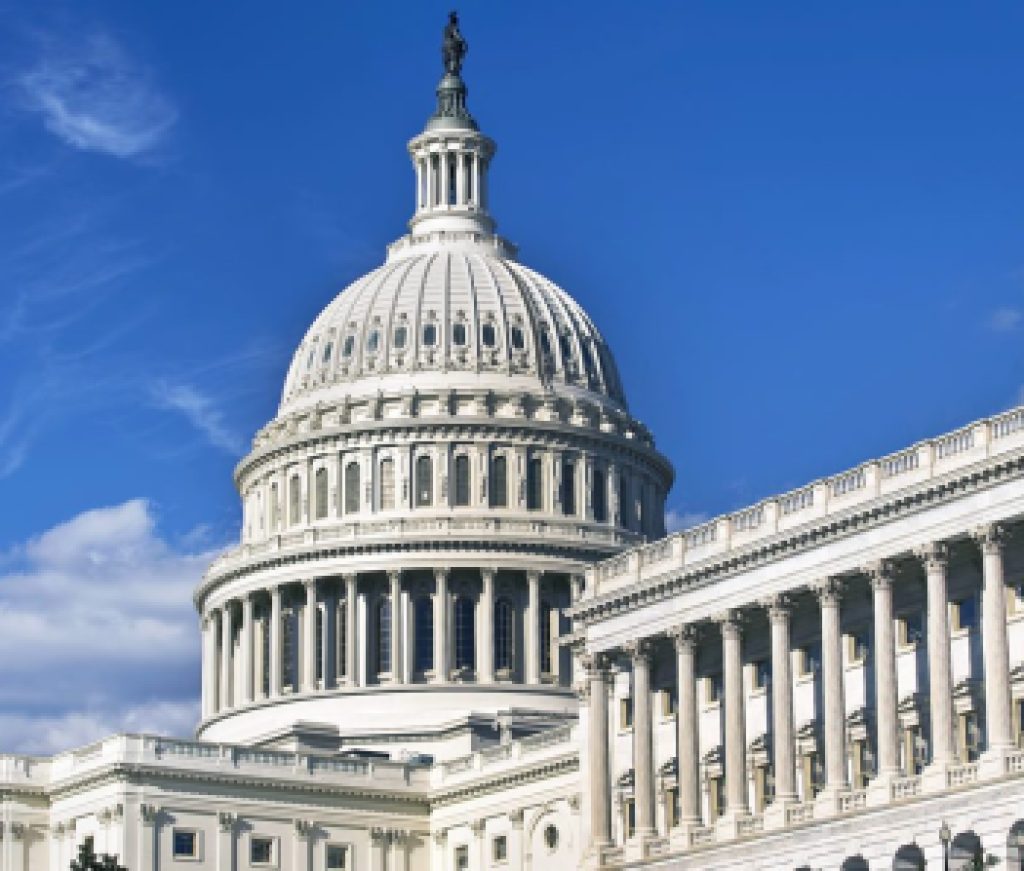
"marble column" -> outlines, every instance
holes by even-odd
[[[221,660],[220,701],[222,710],[232,707],[233,679],[233,642],[234,628],[231,602],[227,602],[222,606],[221,631]]]
[[[894,568],[891,563],[884,561],[869,567],[868,571],[872,587],[874,631],[875,703],[877,730],[876,742],[879,777],[887,780],[900,775],[899,756],[898,685],[897,677],[893,605],[893,588]]]
[[[448,569],[435,569],[434,612],[434,683],[444,683],[448,681],[450,670],[449,664],[448,619],[449,606],[448,585]]]
[[[722,639],[724,714],[725,785],[727,814],[734,817],[748,813],[747,792],[745,722],[745,695],[742,660],[742,631],[738,614],[731,613],[720,620]]]
[[[389,581],[389,601],[391,617],[390,657],[391,661],[391,682],[396,684],[403,683],[402,652],[402,634],[403,630],[402,609],[402,587],[401,583],[402,575],[401,571],[390,571],[388,575]]]
[[[240,704],[251,703],[254,699],[254,604],[253,597],[250,592],[242,597],[242,618],[240,651],[241,651],[242,682]]]
[[[677,768],[677,781],[679,793],[680,825],[685,826],[698,825],[701,821],[699,763],[699,726],[696,691],[696,660],[697,648],[696,627],[687,625],[678,628],[672,632],[676,657],[677,712],[676,716]]]
[[[217,638],[219,622],[219,613],[215,610],[209,612],[203,620],[202,625],[204,649],[203,654],[203,706],[204,716],[213,716],[219,709]]]
[[[830,578],[818,585],[815,590],[820,605],[821,623],[824,753],[826,782],[825,791],[833,795],[847,788],[846,754],[845,749],[845,712],[842,637],[840,619],[841,584],[838,579]]]
[[[415,161],[416,175],[416,201],[415,208],[418,213],[422,207],[423,189],[423,160],[419,158]]]
[[[313,692],[317,689],[316,670],[317,649],[316,638],[316,620],[318,608],[317,595],[317,582],[314,578],[304,581],[305,596],[303,639],[303,672],[302,689],[307,692]]]
[[[270,589],[271,610],[269,630],[270,684],[270,697],[279,697],[282,693],[282,590],[280,586],[276,585]]]
[[[540,684],[540,572],[531,570],[526,572],[528,593],[524,632],[525,650],[525,664],[526,683],[532,685]]]
[[[791,651],[791,625],[792,603],[786,596],[776,596],[767,604],[771,637],[771,673],[773,761],[775,784],[775,802],[779,804],[795,801],[797,796],[795,780],[795,740]]]
[[[929,715],[931,723],[931,761],[941,767],[956,760],[953,723],[951,659],[948,611],[948,587],[947,583],[948,551],[943,543],[935,543],[919,552],[926,571],[927,599],[927,643],[929,678]]]
[[[648,640],[642,639],[625,646],[631,660],[632,674],[633,740],[634,795],[636,820],[636,836],[642,839],[655,834],[654,799],[653,723],[651,681],[651,667],[652,647]]]
[[[333,689],[337,684],[337,630],[338,610],[337,589],[333,581],[325,592],[323,618],[323,640],[321,654],[321,666],[324,689]]]
[[[1009,651],[1006,606],[1006,591],[1003,560],[1005,531],[1001,526],[994,524],[977,531],[975,536],[981,550],[983,565],[982,616],[982,639],[984,670],[985,715],[987,734],[987,750],[1005,750],[1013,747],[1011,692],[1009,664]]]
[[[357,644],[358,640],[357,631],[357,609],[358,599],[357,574],[346,574],[344,578],[345,588],[345,660],[346,684],[351,687],[360,685],[358,669]]]
[[[494,595],[495,569],[485,568],[481,570],[481,590],[480,609],[481,617],[479,624],[477,659],[477,681],[483,683],[491,683],[494,679],[494,644],[493,637],[495,593]]]
[[[587,739],[590,807],[591,811],[591,851],[611,844],[611,803],[609,721],[609,703],[610,675],[605,657],[601,654],[595,654],[584,658],[588,684],[588,732]]]

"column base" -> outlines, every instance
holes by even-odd
[[[695,830],[702,829],[703,825],[701,819],[693,819],[680,822],[677,826],[672,829],[668,839],[670,849],[674,852],[678,852],[688,850],[692,845],[692,835]]]
[[[656,840],[660,840],[653,829],[645,831],[638,831],[628,840],[624,846],[624,855],[626,859],[630,861],[647,859],[650,849],[651,843]]]
[[[921,776],[921,788],[924,793],[944,792],[947,788],[949,767],[956,764],[956,760],[935,760],[923,769]]]
[[[787,812],[789,807],[797,804],[796,796],[777,797],[772,803],[765,808],[763,815],[764,826],[765,830],[777,830],[787,827]]]
[[[988,748],[978,759],[978,778],[985,779],[999,777],[1006,773],[1007,767],[1007,755],[1016,748],[1011,745]]]
[[[887,772],[882,772],[869,782],[866,788],[866,802],[868,807],[877,807],[889,804],[892,799],[892,782],[901,776],[899,770]]]
[[[814,804],[814,819],[822,819],[835,816],[840,812],[840,800],[841,796],[848,792],[848,787],[827,787],[815,797]]]
[[[586,871],[599,871],[608,867],[612,864],[617,864],[621,861],[622,849],[616,847],[610,842],[603,842],[590,845],[585,852],[580,864],[580,868]]]
[[[749,811],[745,809],[740,811],[732,810],[727,810],[715,823],[714,828],[716,841],[733,840],[739,836],[739,822],[750,817]]]

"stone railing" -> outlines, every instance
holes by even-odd
[[[785,816],[787,825],[793,825],[812,820],[814,816],[812,804],[796,804],[786,808]]]
[[[862,809],[867,806],[867,791],[864,789],[855,789],[839,796],[839,809],[841,813],[846,813]]]
[[[891,784],[891,794],[892,800],[896,801],[917,796],[921,793],[922,785],[922,780],[920,775],[913,775],[894,779]]]
[[[588,573],[587,588],[591,596],[600,595],[670,570],[683,569],[756,542],[939,477],[984,460],[1024,449],[1024,405],[997,416],[992,417],[772,498],[597,563]]]
[[[953,766],[947,770],[947,786],[952,788],[976,782],[979,776],[979,767],[977,762],[965,763]]]
[[[545,730],[518,740],[482,749],[441,763],[434,767],[433,782],[435,786],[443,785],[452,778],[460,780],[467,776],[473,777],[493,769],[512,767],[521,762],[545,755],[557,755],[576,750],[577,727],[573,725],[564,725]]]

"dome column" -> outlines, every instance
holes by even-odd
[[[242,618],[240,652],[242,669],[240,703],[245,704],[254,701],[254,607],[253,594],[249,593],[243,596],[242,603]]]
[[[495,570],[491,568],[481,569],[481,589],[479,630],[477,638],[477,681],[481,683],[490,683],[494,681],[494,645],[493,638],[494,616],[494,592]]]
[[[202,631],[204,648],[203,655],[203,679],[202,688],[204,716],[210,717],[218,712],[217,651],[217,635],[219,620],[219,616],[216,611],[212,611],[202,621]]]
[[[338,613],[337,590],[333,582],[325,592],[322,625],[322,648],[320,652],[320,657],[323,689],[333,688],[337,684],[336,673],[337,651],[337,625]]]
[[[538,685],[540,681],[540,572],[531,569],[527,574],[527,604],[524,635],[525,639],[525,667],[526,683],[530,685]]]
[[[450,673],[448,651],[448,619],[449,605],[448,582],[448,569],[435,569],[434,612],[434,683],[443,683],[447,681]]]
[[[282,591],[280,586],[276,585],[270,589],[271,611],[269,630],[270,675],[270,694],[272,698],[281,696],[282,690]]]
[[[233,671],[233,638],[234,630],[232,609],[229,601],[221,608],[221,656],[220,705],[223,710],[232,707]]]
[[[388,573],[389,585],[389,603],[391,618],[390,652],[391,666],[391,683],[398,684],[403,683],[402,643],[403,637],[401,571],[392,571]]]
[[[357,574],[346,574],[344,578],[345,588],[345,672],[346,684],[351,687],[360,686],[358,671],[357,652]]]
[[[305,602],[303,626],[303,640],[302,687],[305,692],[313,692],[317,689],[316,670],[317,649],[316,640],[316,618],[318,609],[317,598],[317,580],[309,579],[304,582],[305,596]]]

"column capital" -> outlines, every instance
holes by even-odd
[[[811,588],[822,607],[833,606],[838,605],[841,598],[843,583],[841,579],[837,577],[829,577],[817,582],[813,584]]]
[[[387,575],[388,579],[391,584],[400,583],[402,578],[403,573],[401,569],[392,569],[387,571]]]
[[[496,576],[498,569],[492,566],[484,566],[479,569],[482,580],[487,579],[493,581]]]
[[[731,609],[713,616],[711,620],[719,625],[723,638],[738,639],[742,637],[743,625],[745,621],[743,614],[737,609]]]
[[[984,555],[1000,555],[1009,537],[1009,533],[1004,523],[991,523],[976,528],[970,533]]]
[[[311,588],[315,591],[317,587],[318,583],[318,578],[307,578],[302,581],[303,586],[308,592]]]
[[[533,569],[529,569],[525,572],[528,583],[539,583],[542,573],[540,570]]]
[[[693,624],[682,624],[669,630],[666,634],[671,640],[677,652],[692,652],[696,649],[698,632],[697,627]]]
[[[760,602],[761,606],[767,611],[770,623],[778,623],[788,621],[792,613],[793,607],[793,599],[790,593],[781,593],[767,597]]]
[[[944,568],[948,565],[949,557],[949,550],[948,545],[944,542],[941,541],[928,544],[921,547],[916,550],[915,554],[921,561],[924,565],[926,569],[933,569]]]
[[[880,559],[866,565],[863,570],[869,579],[873,589],[882,589],[891,588],[896,574],[896,565],[893,560],[885,559]]]
[[[433,571],[435,581],[447,580],[451,570],[450,567],[435,567]]]
[[[238,820],[238,815],[228,812],[220,812],[218,815],[218,824],[220,831],[227,833],[232,832]]]
[[[602,652],[596,652],[592,653],[585,653],[580,658],[580,663],[582,667],[586,672],[589,679],[599,678],[603,680],[607,680],[610,670],[610,665],[608,655]]]
[[[347,584],[352,583],[356,583],[358,578],[358,574],[353,572],[349,572],[343,573],[341,575],[342,580]]]
[[[139,805],[140,818],[143,824],[152,825],[157,819],[161,809],[156,805],[145,803]]]
[[[654,645],[652,639],[646,638],[642,638],[629,641],[622,645],[623,651],[630,657],[631,661],[635,664],[642,661],[649,661],[653,652]]]
[[[308,838],[313,834],[316,828],[316,825],[314,821],[299,819],[295,819],[293,822],[296,836],[302,838]]]

